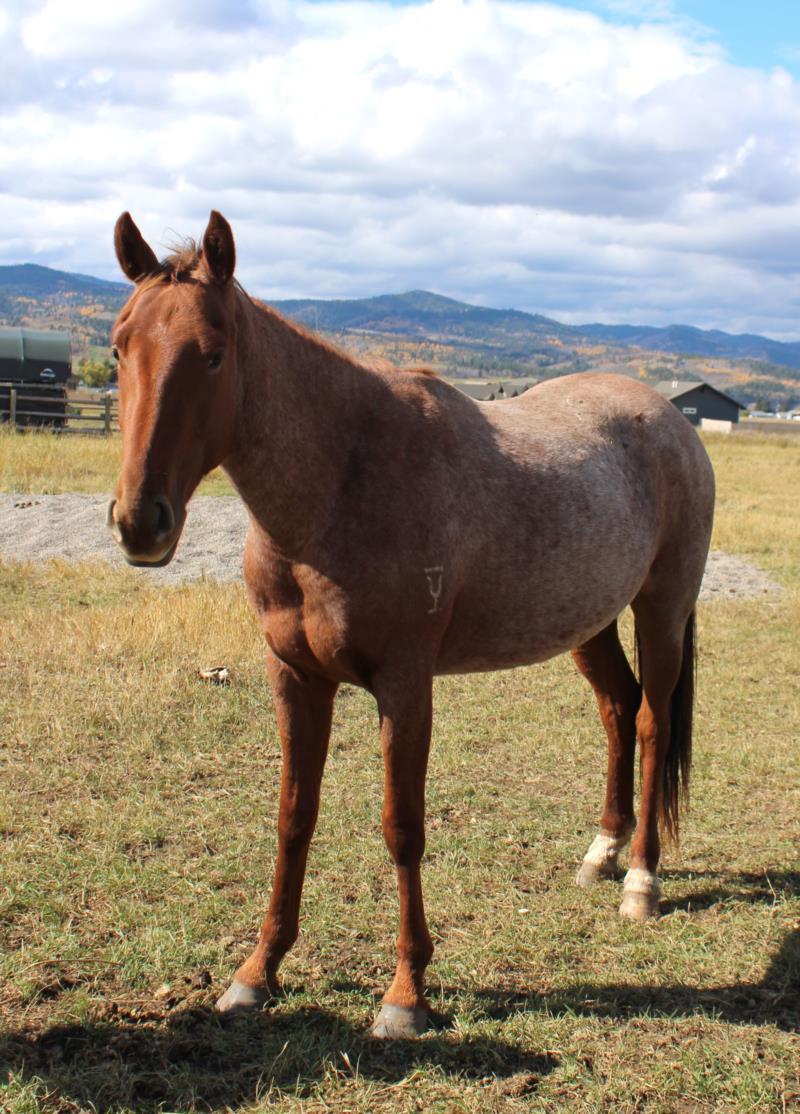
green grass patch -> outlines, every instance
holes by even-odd
[[[377,1047],[364,1036],[377,1000],[391,978],[397,912],[392,869],[380,835],[381,765],[374,702],[358,689],[344,688],[339,696],[320,821],[305,893],[301,938],[284,966],[286,997],[263,1016],[223,1027],[210,1009],[214,998],[252,944],[267,897],[275,845],[280,753],[255,625],[235,585],[132,591],[129,575],[86,567],[68,573],[60,566],[49,572],[24,567],[3,580],[0,707],[4,796],[0,806],[1,1059],[9,1073],[4,1102],[10,1111],[247,1109],[326,1110],[774,1110],[800,1099],[798,1023],[800,1019],[800,768],[797,663],[798,598],[704,606],[700,615],[701,650],[693,804],[681,846],[663,859],[665,915],[657,925],[641,927],[618,919],[619,886],[609,883],[587,894],[573,886],[573,873],[594,832],[603,789],[604,749],[592,694],[563,657],[538,668],[437,680],[435,735],[429,782],[426,898],[436,952],[429,979],[431,999],[447,1026],[412,1046]],[[232,673],[228,689],[202,684],[197,669],[224,661]]]

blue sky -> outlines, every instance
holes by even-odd
[[[577,1],[570,4],[564,3],[557,6],[594,12],[616,22],[635,23],[644,18],[678,21],[682,18],[707,29],[710,38],[722,47],[731,61],[743,66],[768,69],[779,64],[796,73],[800,70],[800,0],[766,0],[762,4],[749,0],[641,0],[599,0],[583,4]],[[391,0],[392,6],[409,6],[422,0]],[[330,0],[316,0],[323,4]]]
[[[686,323],[800,340],[800,21],[788,2],[724,4],[719,0],[589,0],[563,4],[518,0],[322,0],[116,0],[5,0],[0,10],[0,264],[27,261],[108,277],[119,277],[110,237],[118,212],[128,208],[156,249],[180,235],[200,235],[211,207],[221,210],[234,224],[241,282],[261,297],[351,297],[421,288],[482,304],[541,312],[568,322]]]
[[[800,7],[797,0],[766,0],[762,4],[750,0],[679,0],[669,4],[632,4],[619,6],[629,8],[631,12],[663,9],[665,14],[672,12],[674,16],[686,18],[706,27],[714,38],[725,50],[729,58],[736,64],[768,69],[778,64],[797,71],[800,60]],[[575,6],[613,15],[616,5],[597,3]]]

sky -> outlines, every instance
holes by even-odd
[[[211,207],[223,212],[235,228],[240,282],[256,296],[348,298],[423,288],[475,303],[543,313],[566,322],[684,323],[800,340],[800,9],[796,1],[602,0],[534,4],[528,0],[136,0],[3,0],[0,26],[0,263],[33,262],[108,278],[120,278],[112,246],[113,221],[127,208],[158,253],[186,234],[200,238]]]

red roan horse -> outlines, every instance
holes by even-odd
[[[608,740],[608,783],[600,830],[578,872],[580,885],[615,875],[618,855],[634,832],[633,759],[638,738],[641,762],[640,812],[620,912],[635,919],[658,915],[659,823],[673,833],[690,763],[694,613],[709,544],[714,498],[713,471],[696,433],[674,406],[640,383],[621,376],[575,375],[545,382],[515,400],[478,404],[430,373],[362,364],[247,296],[234,280],[235,248],[229,223],[213,211],[201,242],[159,262],[127,212],[116,223],[115,244],[120,266],[136,287],[116,322],[112,340],[118,356],[123,463],[107,521],[130,564],[156,566],[169,562],[179,541],[189,500],[201,477],[223,465],[250,512],[243,569],[249,598],[268,642],[268,669],[283,747],[277,859],[270,904],[257,945],[217,1004],[222,1011],[260,1007],[276,990],[278,965],[295,938],[308,848],[314,830],[335,694],[342,681],[364,687],[377,699],[385,767],[383,834],[397,869],[400,919],[396,972],[372,1031],[380,1037],[418,1035],[428,1022],[423,977],[433,950],[424,915],[420,868],[424,845],[424,788],[431,731],[433,675],[505,668],[538,662],[568,650],[593,687]],[[633,675],[618,639],[617,616],[630,603],[640,651],[641,683]]]

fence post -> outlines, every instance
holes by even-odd
[[[106,394],[104,401],[105,405],[104,420],[105,435],[110,435],[111,429],[111,398],[109,394]]]
[[[10,392],[10,399],[9,422],[10,427],[13,431],[16,427],[17,409],[17,393],[16,388],[11,387]]]

